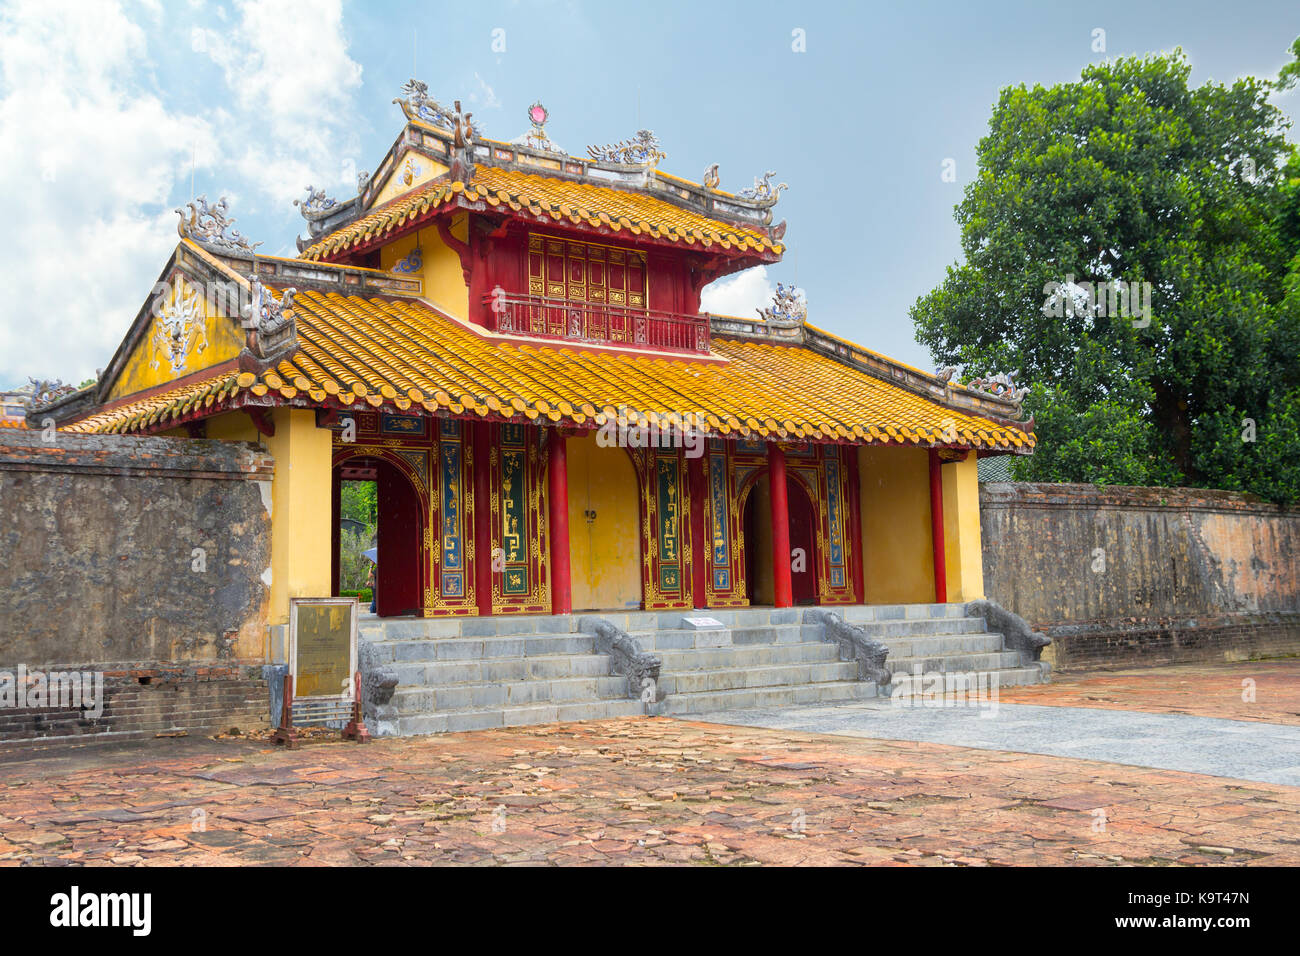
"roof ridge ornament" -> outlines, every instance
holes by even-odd
[[[534,102],[527,110],[527,116],[531,124],[531,129],[526,133],[513,141],[513,145],[519,145],[545,152],[564,154],[564,150],[550,139],[545,130],[545,125],[549,118],[549,112],[539,100]]]
[[[778,281],[771,307],[756,310],[764,321],[775,326],[795,327],[804,325],[807,320],[807,307],[805,295],[792,285],[787,286]]]
[[[401,88],[399,96],[391,102],[402,106],[408,115],[454,134],[456,127],[456,119],[460,109],[458,101],[454,112],[445,108],[428,94],[428,84],[411,77]],[[472,130],[476,136],[480,135],[480,131],[476,127]]]
[[[174,210],[181,217],[178,226],[178,232],[181,237],[193,240],[205,246],[227,251],[253,253],[262,242],[252,243],[233,227],[236,220],[228,215],[228,200],[224,196],[215,204],[208,204],[205,194]]]
[[[592,145],[587,147],[588,154],[594,161],[630,165],[655,167],[666,157],[654,133],[647,129],[640,129],[632,139],[601,146]]]
[[[257,365],[269,365],[296,348],[296,317],[294,312],[296,288],[286,288],[278,299],[273,291],[263,286],[257,275],[249,275],[250,302],[244,307],[241,325],[245,332],[245,352],[252,356]]]
[[[29,408],[34,409],[51,404],[77,391],[75,386],[63,383],[60,379],[46,380],[40,380],[28,377],[28,381],[31,389],[31,396],[28,403]]]
[[[471,180],[474,172],[474,143],[476,131],[471,119],[472,113],[462,112],[461,101],[457,100],[454,103],[454,113],[452,119],[452,142],[450,172],[452,179],[467,183]]]
[[[312,220],[329,213],[339,205],[335,199],[327,197],[324,189],[316,190],[309,184],[306,188],[307,196],[306,200],[294,200],[293,205],[297,206],[304,219]]]
[[[741,198],[758,201],[770,201],[775,202],[779,197],[780,191],[790,188],[783,182],[774,185],[771,181],[775,175],[775,171],[768,171],[761,177],[756,177],[753,186],[740,191],[737,195]]]
[[[719,163],[714,163],[706,168],[702,180],[702,184],[706,190],[717,191],[720,184]]]
[[[964,384],[966,388],[985,392],[1010,402],[1018,409],[1030,390],[1029,386],[1017,387],[1015,383],[1016,372],[1010,372],[987,377],[980,377]]]

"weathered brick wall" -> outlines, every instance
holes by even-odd
[[[266,692],[259,673],[266,656],[270,555],[270,456],[254,445],[201,440],[59,434],[48,444],[37,431],[4,429],[0,436],[0,669],[105,671],[108,692],[104,715],[94,722],[39,709],[0,708],[0,740],[49,735],[140,734],[177,729],[200,733],[236,724],[244,728],[266,724]]]
[[[1246,658],[1300,653],[1300,513],[1223,491],[1032,483],[989,483],[980,488],[985,593],[1054,638],[1047,655],[1059,670]]]

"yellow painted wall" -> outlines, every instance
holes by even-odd
[[[752,499],[755,518],[754,524],[755,540],[745,542],[747,556],[752,550],[755,580],[752,584],[753,603],[759,605],[775,605],[770,483],[768,475],[762,475],[750,492],[747,502]]]
[[[205,420],[206,438],[220,440],[259,442],[262,438],[246,412],[237,411],[216,415]]]
[[[423,297],[447,313],[461,319],[468,319],[468,287],[465,282],[459,255],[444,243],[435,227],[428,227],[403,237],[383,247],[380,251],[380,268],[390,272],[398,261],[406,257],[418,246],[421,250],[423,268],[414,274],[423,280]],[[452,235],[463,242],[467,240],[467,224],[465,214],[456,215],[451,227]]]
[[[202,334],[194,337],[180,367],[173,367],[169,350],[159,341],[158,336],[167,337],[162,318],[155,317],[124,365],[108,396],[110,400],[168,382],[237,357],[245,344],[235,320],[222,315],[205,300],[200,290],[179,278],[169,291],[163,294],[161,308],[171,309],[192,306],[201,317]]]
[[[395,172],[388,180],[370,203],[371,209],[397,197],[446,172],[449,167],[436,162],[421,154],[408,150],[398,161]]]
[[[632,464],[623,448],[597,446],[596,435],[593,431],[588,436],[568,438],[566,449],[569,503],[570,551],[572,587],[572,605],[575,610],[637,608],[641,601],[639,500],[637,478]],[[587,521],[586,511],[595,511],[595,520]]]
[[[964,461],[942,465],[945,538],[945,564],[947,575],[948,602],[963,602],[984,598],[977,461],[976,455],[972,451]]]
[[[928,453],[926,449],[861,446],[859,450],[860,500],[863,534],[865,600],[869,603],[928,603],[934,600],[933,562],[929,496]]]
[[[316,427],[314,410],[278,408],[273,411],[275,435],[264,438],[264,444],[276,461],[272,487],[272,548],[270,626],[288,623],[290,597],[324,597],[330,595],[332,554],[331,430]]]

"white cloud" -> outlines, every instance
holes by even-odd
[[[715,281],[704,288],[701,295],[701,310],[708,313],[741,317],[753,319],[757,318],[756,310],[770,305],[775,291],[775,283],[769,278],[766,266],[761,265]]]
[[[110,360],[176,242],[174,206],[188,193],[192,165],[213,188],[208,196],[227,195],[238,218],[254,217],[260,199],[275,217],[300,225],[291,203],[309,182],[345,198],[355,186],[358,119],[353,98],[361,82],[361,66],[349,56],[339,0],[248,0],[236,4],[228,27],[225,7],[199,11],[216,30],[172,22],[149,0],[124,11],[122,0],[14,0],[0,7],[0,182],[0,216],[12,231],[0,261],[0,280],[9,291],[0,322],[0,388],[32,375],[80,382]],[[191,58],[209,57],[221,68],[229,91],[205,90],[202,117],[164,103],[161,89],[185,90],[175,76],[156,79],[150,53],[176,41]]]
[[[232,29],[205,31],[206,54],[222,69],[235,106],[244,122],[232,159],[240,177],[254,184],[270,201],[287,204],[302,193],[305,186],[355,188],[355,180],[347,182],[344,156],[356,153],[358,146],[353,96],[362,83],[362,66],[349,56],[340,0],[245,0],[237,5],[238,21]]]
[[[178,175],[188,175],[194,143],[210,142],[211,131],[203,120],[169,111],[156,95],[140,90],[139,73],[148,56],[145,34],[116,3],[88,4],[53,0],[19,0],[0,12],[0,180],[8,184],[0,194],[0,218],[11,230],[0,265],[0,281],[8,291],[0,331],[0,382],[20,381],[26,375],[60,376],[75,382],[107,363],[175,242],[174,218],[165,205]],[[197,157],[202,164],[211,160],[207,147]]]
[[[479,73],[475,72],[474,76],[477,84],[477,91],[470,93],[469,104],[479,109],[500,109],[502,104],[493,87],[484,80]]]

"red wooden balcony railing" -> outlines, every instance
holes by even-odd
[[[705,353],[709,352],[709,317],[705,314],[688,314],[620,307],[598,302],[584,302],[530,295],[510,295],[498,292],[484,296],[489,328],[499,332],[548,337],[577,342],[618,344],[660,350]]]

